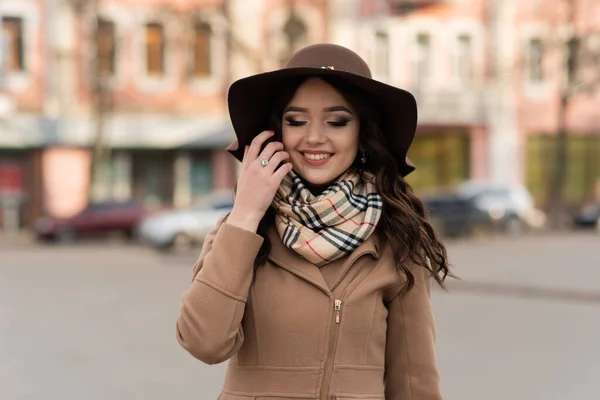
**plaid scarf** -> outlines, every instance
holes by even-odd
[[[272,204],[276,211],[275,221],[277,230],[284,245],[319,267],[349,254],[368,238],[373,232],[381,216],[383,205],[382,199],[376,191],[372,175],[364,174],[368,181],[363,181],[357,171],[349,170],[319,196],[314,196],[305,186],[297,174],[292,171],[283,180],[275,196]]]

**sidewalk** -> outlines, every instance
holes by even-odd
[[[33,237],[31,233],[25,230],[13,235],[7,235],[3,232],[0,232],[0,249],[5,248],[20,248],[24,247],[33,246],[35,242]]]

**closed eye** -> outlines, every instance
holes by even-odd
[[[343,120],[332,121],[328,122],[329,125],[333,127],[342,127],[347,126],[350,121],[349,119],[341,119]]]
[[[307,124],[307,122],[306,121],[302,121],[296,120],[291,117],[286,117],[285,119],[286,125],[291,126],[302,126]]]

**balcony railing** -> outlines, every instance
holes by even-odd
[[[414,90],[411,91],[417,100],[419,113],[419,124],[446,125],[475,125],[485,123],[485,106],[483,93],[478,90],[434,91]]]

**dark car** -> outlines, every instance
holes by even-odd
[[[63,219],[48,217],[42,218],[35,223],[33,227],[34,234],[38,240],[50,242],[55,241],[70,241],[78,238],[104,236],[116,232],[122,233],[129,238],[134,238],[139,222],[149,213],[144,207],[132,202],[100,202],[90,204],[83,210],[72,217]]]
[[[451,193],[423,199],[428,212],[429,218],[438,232],[445,236],[452,237],[464,236],[469,234],[474,220],[475,211],[471,201],[453,193]]]
[[[541,212],[533,207],[533,203],[528,192],[522,187],[513,188],[481,185],[463,185],[452,192],[424,198],[424,202],[429,214],[430,219],[436,228],[442,235],[450,237],[469,236],[479,232],[500,232],[510,234],[519,234],[525,229],[541,227],[545,218]]]
[[[587,204],[578,212],[573,216],[573,223],[576,228],[594,228],[596,227],[600,229],[600,204]]]

